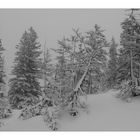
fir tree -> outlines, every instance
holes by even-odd
[[[38,41],[37,43],[37,34],[32,27],[27,31],[26,30],[22,37],[19,44],[16,46],[17,50],[16,54],[15,63],[12,73],[14,76],[15,77],[10,80],[10,85],[9,96],[10,102],[14,107],[18,107],[18,105],[22,103],[27,101],[27,99],[31,101],[27,102],[30,104],[33,104],[37,102],[39,97],[41,94],[41,89],[39,84],[38,79],[40,72],[40,57],[39,59],[41,52],[39,49],[40,49],[40,45]],[[22,109],[22,104],[21,107]]]

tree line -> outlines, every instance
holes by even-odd
[[[127,81],[129,86],[132,89],[137,86],[140,86],[140,25],[137,18],[135,14],[136,9],[130,9],[131,12],[121,24],[122,30],[120,37],[120,46],[116,42],[114,36],[109,42],[106,38],[105,32],[100,26],[96,24],[93,29],[87,32],[83,33],[78,29],[73,29],[73,34],[69,37],[65,37],[57,42],[58,48],[54,49],[50,49],[56,53],[56,63],[52,60],[50,50],[45,48],[44,52],[41,51],[41,44],[39,43],[37,34],[32,26],[26,31],[23,34],[16,48],[15,60],[14,60],[12,72],[13,77],[9,81],[9,86],[8,97],[11,107],[20,109],[25,107],[23,106],[33,105],[37,104],[42,98],[47,97],[56,105],[68,106],[69,105],[72,107],[80,104],[77,100],[78,96],[87,96],[87,94],[93,94],[101,92],[110,89],[118,88],[123,83]],[[4,64],[3,53],[4,49],[1,40],[0,43],[0,84],[6,84],[4,81],[5,74],[4,69]],[[41,86],[40,81],[42,78],[44,82],[43,87]],[[131,92],[132,96],[136,93]],[[42,53],[44,58],[41,57]]]

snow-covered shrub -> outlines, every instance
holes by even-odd
[[[78,102],[79,102],[79,106],[82,108],[86,109],[87,107],[87,97],[83,96],[80,96]]]
[[[69,114],[74,117],[76,117],[78,114],[78,109],[74,108],[72,108],[69,110]]]
[[[50,100],[48,99],[44,99],[42,100],[38,103],[35,105],[31,105],[23,109],[20,116],[18,117],[24,119],[28,119],[39,115],[43,115],[44,114],[44,110],[47,108],[49,107],[47,106],[52,106],[52,104]]]
[[[57,120],[58,118],[59,108],[56,106],[52,106],[54,107],[48,107],[45,111],[44,115],[43,116],[44,120],[47,125],[49,129],[54,131],[58,130],[58,124]]]
[[[12,114],[12,112],[10,108],[0,108],[0,119],[7,118],[11,116]]]
[[[27,119],[34,117],[38,115],[41,115],[42,104],[40,103],[34,106],[27,107],[23,109],[19,117],[20,118],[24,120]]]
[[[120,92],[117,96],[117,97],[127,101],[131,98],[132,94],[132,88],[130,84],[130,81],[124,81],[121,86],[121,88]]]
[[[9,104],[7,98],[3,97],[4,98],[0,98],[0,119],[7,118],[11,116],[12,115],[12,111],[10,107],[9,108]]]

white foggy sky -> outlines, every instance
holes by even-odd
[[[40,42],[43,46],[46,39],[46,46],[49,48],[55,48],[59,45],[57,45],[57,40],[62,39],[64,35],[65,36],[67,37],[71,35],[72,33],[72,28],[78,28],[82,31],[84,32],[88,31],[93,28],[95,24],[97,24],[102,27],[105,31],[106,37],[110,40],[112,36],[114,36],[118,44],[120,38],[121,28],[120,23],[124,20],[125,16],[125,10],[123,9],[80,9],[76,10],[72,9],[63,9],[59,10],[53,9],[36,9],[32,10],[22,9],[1,9],[0,12],[0,37],[6,50],[5,54],[7,55],[5,56],[6,62],[6,69],[9,74],[11,71],[11,67],[13,64],[15,50],[15,46],[18,44],[21,37],[25,30],[27,30],[31,25],[34,28],[38,35]]]

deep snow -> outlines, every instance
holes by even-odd
[[[98,131],[115,131],[127,130],[125,131],[132,130],[140,130],[140,97],[133,98],[133,100],[129,103],[128,103],[117,98],[115,96],[117,92],[112,90],[110,91],[105,93],[94,95],[89,95],[88,98],[88,111],[80,111],[80,114],[75,118],[74,118],[68,114],[63,112],[61,116],[58,121],[59,125],[59,130],[62,131],[93,131],[91,130]],[[22,120],[18,119],[18,118],[20,111],[14,111],[14,115],[10,118],[5,120],[0,120],[0,121],[4,123],[4,124],[1,128],[0,126],[0,131],[7,130],[11,130],[11,131],[15,130],[26,131],[30,130],[34,131],[36,130],[40,131],[44,131],[48,130],[47,125],[45,124],[42,116],[35,117],[27,120]]]

